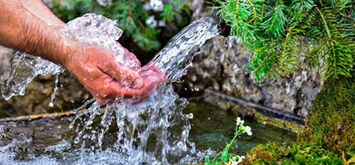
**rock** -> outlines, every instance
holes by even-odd
[[[69,111],[74,109],[80,106],[83,102],[92,97],[79,82],[68,72],[64,72],[59,76],[58,89],[54,96],[56,96],[53,102],[53,107],[50,107],[49,104],[51,100],[51,96],[53,92],[55,85],[55,75],[40,76],[36,78],[29,84],[27,88],[24,96],[17,96],[13,97],[7,101],[0,97],[0,118],[7,117],[12,117],[22,115],[42,114],[45,113],[58,112]],[[0,66],[1,84],[7,78],[10,71],[11,62],[12,56],[13,51],[8,49],[0,49]]]
[[[287,77],[282,77],[274,79],[265,79],[261,82],[257,82],[255,78],[252,75],[251,71],[247,69],[247,65],[251,57],[250,53],[247,49],[240,45],[237,38],[233,37],[228,37],[218,36],[208,41],[201,49],[201,53],[196,56],[193,63],[184,79],[189,84],[191,89],[199,88],[201,90],[206,89],[210,89],[214,90],[238,97],[243,99],[286,112],[290,112],[298,116],[306,117],[312,104],[313,100],[323,84],[323,82],[318,73],[314,72],[308,67],[302,63],[300,68],[293,74]]]
[[[202,17],[203,15],[207,15],[205,14],[200,14],[203,13],[207,13],[206,11],[206,7],[203,6],[205,5],[203,0],[193,0],[188,3],[190,3],[189,6],[192,12],[192,16],[194,20],[195,20]]]
[[[2,82],[5,78],[9,76],[11,64],[11,55],[14,51],[14,50],[4,47],[0,45],[0,82]]]

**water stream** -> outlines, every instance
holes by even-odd
[[[157,89],[146,99],[138,104],[122,103],[109,104],[102,108],[95,100],[90,100],[81,107],[73,111],[76,115],[70,122],[69,128],[75,132],[70,148],[75,151],[76,156],[72,156],[77,164],[92,164],[93,160],[106,158],[109,154],[107,161],[116,164],[161,164],[182,163],[198,161],[209,152],[196,151],[195,144],[188,139],[191,126],[189,120],[193,118],[192,113],[184,114],[183,109],[188,103],[186,99],[180,98],[173,90],[172,82],[177,82],[186,73],[186,69],[190,64],[194,54],[198,53],[198,48],[207,40],[218,34],[218,22],[210,17],[205,17],[192,23],[175,36],[153,59],[155,66],[168,75],[167,81],[158,85]],[[117,27],[117,22],[95,14],[87,14],[68,23],[64,28],[63,32],[79,41],[89,44],[103,46],[114,52],[115,60],[132,69],[137,69],[137,63],[123,56],[123,50],[117,41],[123,32]],[[36,75],[60,74],[64,69],[48,61],[19,52],[14,59],[10,77],[2,87],[3,98],[8,99],[15,95],[23,95],[26,87]],[[116,131],[116,136],[110,139],[110,145],[103,145],[107,140],[105,135],[112,131]],[[41,158],[32,160],[34,164],[47,162],[48,158]],[[14,144],[18,145],[16,140],[5,146],[2,150]],[[65,150],[65,148],[51,146],[56,150]],[[35,140],[28,137],[25,141]],[[118,130],[109,130],[114,126]]]

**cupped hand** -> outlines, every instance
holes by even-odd
[[[136,71],[116,62],[111,52],[103,48],[92,46],[80,45],[66,62],[64,67],[68,68],[68,71],[75,75],[77,79],[81,82],[100,104],[104,104],[118,102],[128,98],[130,99],[137,100],[140,98],[153,88],[157,83],[161,81],[160,77],[151,75],[142,76]],[[128,57],[133,55],[127,54]],[[129,53],[129,51],[125,51],[125,53]]]
[[[138,69],[139,71],[141,67],[141,63],[134,54],[124,47],[118,42],[116,43],[124,49],[124,60],[128,61],[132,61],[137,64],[139,65],[136,65],[133,67],[130,68],[137,71]]]
[[[156,66],[154,62],[149,62],[149,63],[142,67],[140,69],[139,73],[140,77],[142,77],[144,81],[144,84],[149,84],[153,83],[150,81],[154,80],[153,81],[157,80],[159,83],[163,83],[166,81],[167,77],[168,76],[164,73],[157,67]],[[124,101],[133,103],[135,102],[139,102],[145,99],[151,95],[156,89],[158,83],[155,83],[155,85],[151,86],[149,90],[148,90],[144,93],[138,97],[127,99]]]
[[[162,80],[160,81],[165,81],[167,77],[166,73],[164,73],[157,67],[155,63],[151,61],[152,62],[150,62],[142,67],[141,68],[139,72],[139,73],[141,77],[152,76],[156,76],[160,78]]]

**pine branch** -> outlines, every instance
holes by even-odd
[[[218,14],[227,24],[231,26],[231,34],[236,36],[250,49],[254,51],[252,60],[248,63],[248,68],[252,70],[254,76],[258,81],[265,77],[286,76],[294,72],[300,64],[299,59],[301,55],[304,55],[311,65],[323,71],[323,75],[326,79],[331,77],[335,78],[339,76],[350,76],[353,68],[355,49],[354,45],[355,35],[355,14],[352,0],[291,0],[287,1],[279,0],[216,0],[218,4],[214,9],[219,10]],[[306,51],[305,47],[309,47],[311,51]],[[307,44],[298,44],[301,42]],[[326,63],[323,67],[322,63]]]

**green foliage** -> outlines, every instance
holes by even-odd
[[[249,48],[253,51],[253,57],[248,66],[253,72],[253,74],[259,82],[264,77],[286,76],[295,71],[298,67],[301,56],[305,57],[307,62],[313,66],[321,70],[325,78],[342,76],[349,77],[354,64],[355,46],[354,38],[355,36],[355,18],[354,1],[348,0],[248,0],[216,0],[217,4],[213,9],[218,10],[218,14],[231,28],[231,34],[236,36]]]
[[[247,164],[269,164],[273,165],[280,164],[286,165],[297,164],[313,165],[314,164],[351,164],[355,163],[355,127],[354,123],[355,119],[355,77],[340,77],[340,79],[328,79],[322,89],[318,94],[316,98],[313,102],[310,115],[308,116],[305,127],[298,135],[298,142],[293,144],[293,146],[284,146],[273,143],[269,143],[265,145],[259,145],[255,147],[248,153],[246,157],[241,163],[242,165]],[[354,75],[354,71],[352,71],[351,75]]]
[[[298,141],[304,143],[314,143],[323,147],[331,150],[339,155],[346,154],[347,158],[351,153],[355,154],[355,123],[354,125],[355,117],[355,77],[349,78],[342,78],[339,80],[330,80],[326,82],[322,90],[318,94],[316,98],[313,102],[310,115],[308,116],[305,127],[298,137]]]
[[[298,143],[294,144],[292,147],[280,146],[274,143],[269,143],[265,145],[260,145],[252,149],[241,163],[242,165],[245,164],[277,164],[289,165],[294,164],[300,164],[311,165],[316,164],[321,165],[319,164],[339,165],[343,164],[343,160],[337,155],[328,150],[326,150],[319,146],[315,145],[304,144]]]
[[[185,1],[172,2],[165,5],[165,10],[160,12],[146,11],[143,7],[145,1],[137,0],[113,0],[112,4],[107,6],[101,6],[94,0],[57,0],[53,2],[52,11],[65,22],[69,21],[86,13],[96,13],[101,14],[109,18],[118,20],[119,24],[118,26],[124,31],[124,35],[131,38],[141,49],[147,51],[156,50],[161,47],[160,38],[161,31],[160,28],[151,27],[145,23],[149,16],[154,15],[157,22],[164,21],[168,24],[175,24],[182,27],[189,23],[190,17],[190,10]]]
[[[241,164],[350,164],[355,163],[355,127],[354,123],[355,119],[355,77],[342,77],[339,79],[328,79],[322,89],[318,94],[316,98],[313,102],[310,115],[307,118],[306,124],[302,131],[298,134],[298,142],[291,147],[282,146],[272,143],[265,145],[259,145],[251,150]],[[354,76],[354,70],[350,73]]]
[[[185,2],[182,0],[172,0],[177,5],[174,9],[174,6],[169,4],[165,5],[165,7],[163,11],[159,14],[160,19],[166,20],[169,22],[173,22],[175,18],[176,19],[175,23],[180,27],[183,27],[187,25],[190,21],[190,19],[185,19],[191,17],[191,14],[190,9],[186,2]]]
[[[223,151],[216,154],[212,162],[211,162],[209,157],[207,155],[205,158],[205,165],[217,165],[221,163],[226,163],[227,161],[232,162],[234,162],[241,161],[242,157],[238,155],[230,153],[229,152],[230,146],[231,148],[233,144],[237,137],[245,133],[249,134],[247,135],[252,135],[251,128],[248,126],[244,126],[244,121],[242,120],[238,117],[236,122],[235,133],[234,137],[233,138],[229,143],[227,142],[226,141],[226,146],[223,150]]]

